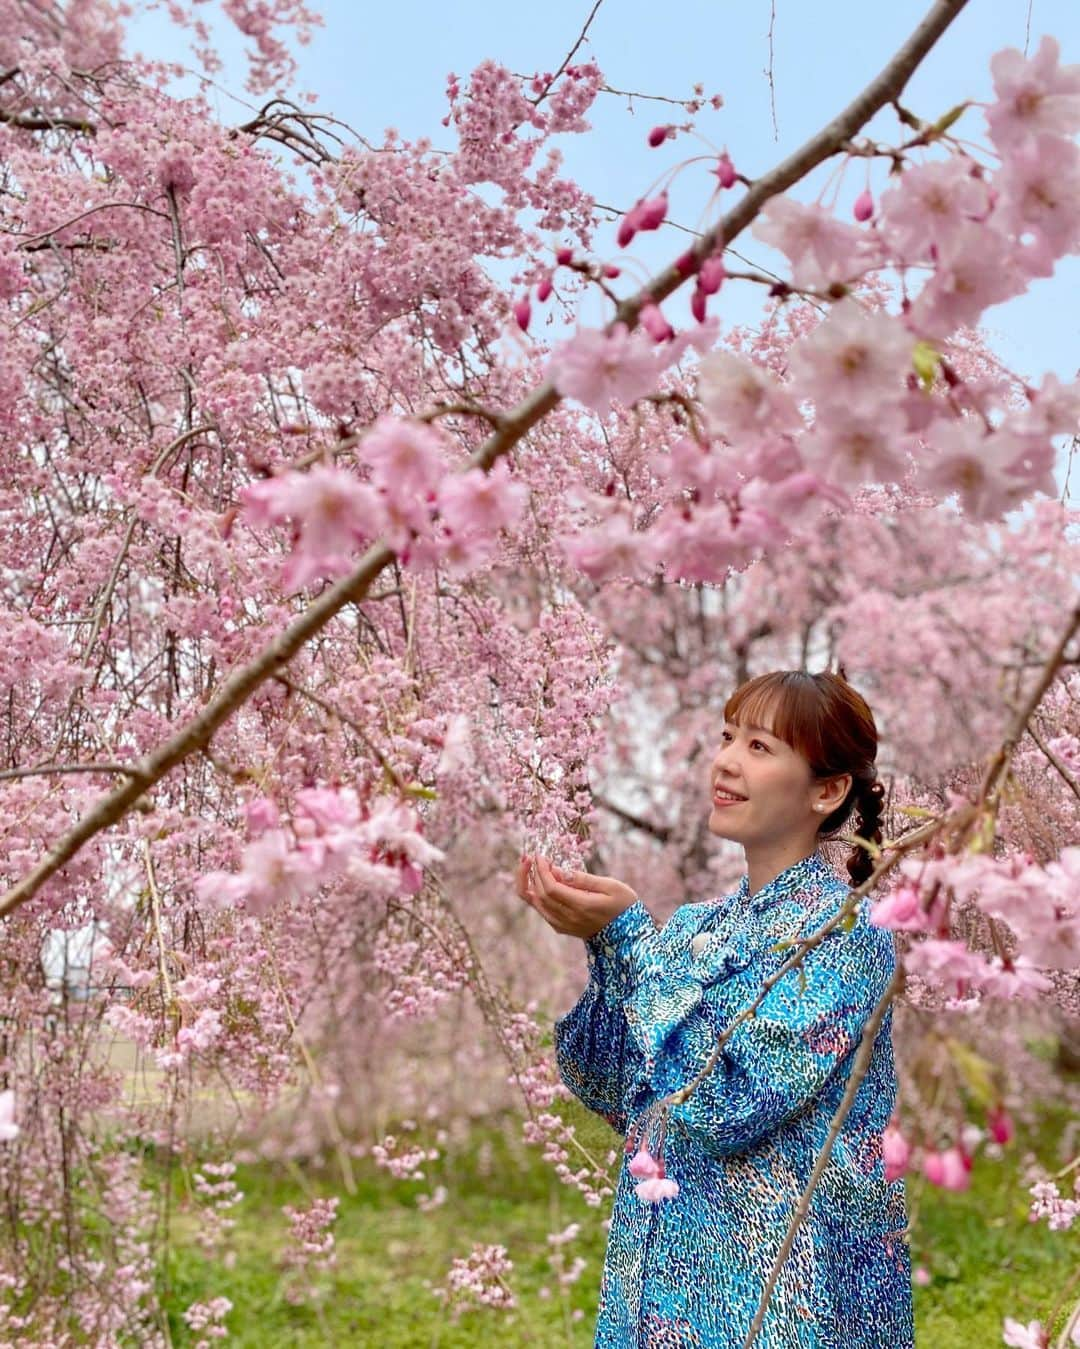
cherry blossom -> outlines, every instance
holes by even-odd
[[[549,377],[562,395],[575,399],[591,410],[601,414],[607,414],[613,401],[630,404],[654,391],[663,368],[648,334],[636,329],[631,332],[624,323],[616,323],[609,332],[584,328],[573,338],[557,347],[552,354],[548,368]]]

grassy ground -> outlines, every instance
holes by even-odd
[[[235,1263],[230,1270],[204,1256],[193,1241],[194,1217],[179,1204],[167,1297],[176,1345],[193,1345],[197,1339],[180,1318],[186,1305],[224,1295],[232,1301],[228,1344],[273,1349],[279,1346],[377,1346],[381,1349],[470,1349],[490,1345],[562,1349],[591,1346],[606,1233],[599,1224],[608,1212],[589,1209],[576,1193],[559,1184],[533,1151],[516,1142],[517,1125],[477,1132],[466,1150],[450,1153],[432,1166],[425,1182],[398,1182],[364,1162],[356,1164],[358,1192],[346,1196],[337,1173],[285,1172],[269,1167],[240,1168],[236,1178],[246,1197],[233,1211]],[[912,1206],[920,1220],[914,1258],[932,1270],[930,1284],[916,1288],[917,1344],[924,1349],[970,1349],[1001,1344],[1001,1322],[1006,1313],[1026,1322],[1042,1316],[1076,1265],[1077,1235],[1027,1223],[1024,1189],[1017,1182],[1017,1149],[1003,1163],[977,1162],[970,1192],[957,1195],[912,1186]],[[288,1231],[281,1205],[303,1205],[312,1194],[338,1194],[337,1262],[318,1308],[289,1305],[276,1262]],[[473,1310],[454,1325],[430,1289],[443,1281],[452,1256],[465,1256],[476,1242],[504,1244],[515,1264],[509,1280],[519,1303],[515,1311]],[[580,1279],[562,1297],[548,1261],[547,1233],[580,1222],[580,1236],[567,1247],[567,1264],[580,1254],[588,1263]],[[571,1104],[581,1137],[601,1154],[619,1142],[605,1125]],[[416,1208],[415,1196],[441,1182],[451,1191],[446,1204],[425,1215]]]

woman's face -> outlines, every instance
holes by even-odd
[[[710,765],[711,811],[708,822],[710,832],[743,844],[764,844],[790,838],[793,833],[804,832],[813,837],[827,812],[813,808],[822,798],[823,785],[813,779],[808,761],[788,744],[771,733],[767,726],[738,725],[725,719],[719,743]],[[737,793],[739,801],[726,800],[725,792]]]

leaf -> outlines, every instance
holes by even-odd
[[[929,391],[932,387],[940,365],[940,354],[932,344],[923,339],[915,344],[912,354],[912,364],[923,388]]]
[[[411,783],[406,785],[405,790],[409,796],[420,798],[427,800],[438,800],[438,795],[437,790],[419,783]]]
[[[941,136],[950,129],[963,114],[968,106],[966,101],[953,107],[932,125],[927,132],[928,139],[933,139]]]
[[[998,1093],[994,1083],[993,1069],[988,1061],[957,1040],[948,1040],[947,1045],[950,1056],[971,1094],[979,1105],[988,1110],[993,1108],[998,1098]]]

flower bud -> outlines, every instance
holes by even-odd
[[[537,300],[542,303],[546,301],[550,296],[552,292],[552,280],[549,274],[543,278],[538,285],[537,290]]]
[[[655,198],[640,203],[638,208],[634,208],[638,211],[637,228],[643,231],[657,229],[665,221],[669,205],[666,191]]]
[[[573,252],[572,248],[563,246],[556,251],[556,263],[559,265],[570,265],[573,259]]]
[[[690,306],[692,315],[697,323],[704,323],[706,318],[707,302],[707,294],[699,288],[696,287],[691,297]]]
[[[525,332],[528,328],[531,317],[531,305],[527,294],[515,302],[513,306],[513,314],[520,328]]]
[[[896,1125],[890,1122],[882,1133],[882,1154],[885,1166],[885,1180],[890,1182],[900,1177],[907,1169],[911,1152],[910,1146]]]
[[[627,213],[621,220],[617,231],[616,242],[618,247],[625,248],[632,242],[637,230],[631,215]]]
[[[724,189],[732,187],[737,180],[736,170],[726,150],[719,158],[716,168],[712,171],[717,175],[720,187]]]
[[[707,295],[713,294],[717,292],[726,276],[726,272],[721,257],[714,255],[709,257],[702,263],[699,274],[698,283],[699,288]]]
[[[648,145],[652,148],[656,148],[665,142],[669,137],[673,128],[669,125],[659,125],[651,129],[648,135]]]
[[[874,200],[868,188],[857,197],[853,207],[854,218],[861,223],[870,219],[874,212]]]
[[[674,331],[656,304],[648,303],[642,307],[639,313],[639,322],[641,326],[655,342],[661,342],[669,340],[674,337]]]
[[[996,1144],[1007,1144],[1014,1137],[1014,1127],[1010,1116],[1002,1106],[998,1106],[988,1114],[987,1123],[991,1137]]]
[[[700,264],[692,249],[686,251],[676,259],[675,266],[681,277],[686,278],[694,274],[698,269]]]

